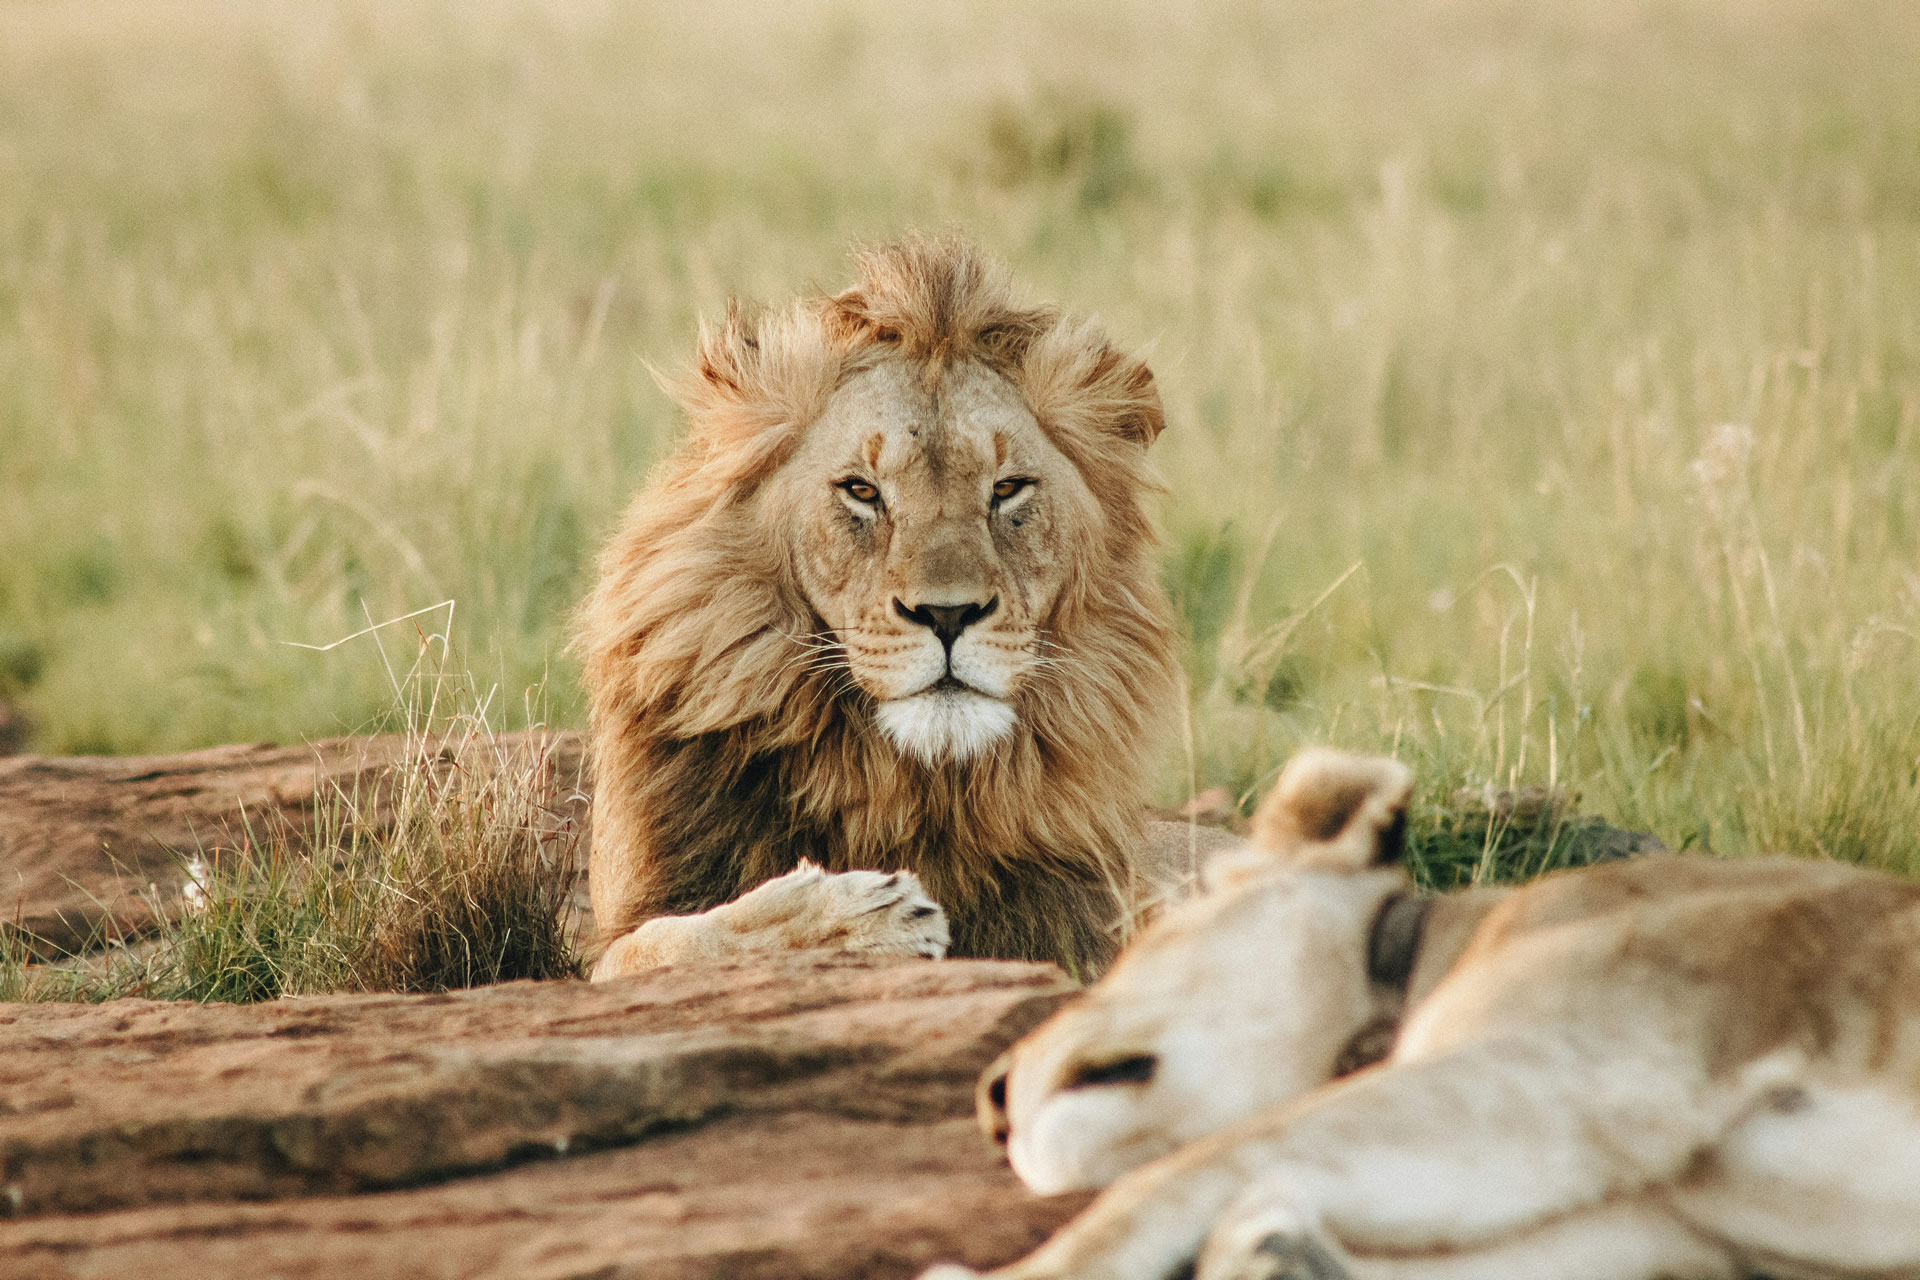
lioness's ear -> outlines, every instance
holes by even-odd
[[[1294,864],[1318,869],[1357,871],[1398,862],[1404,854],[1407,805],[1412,794],[1413,775],[1405,765],[1389,758],[1357,756],[1324,748],[1312,748],[1294,755],[1253,817],[1253,844]]]

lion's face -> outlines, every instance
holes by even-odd
[[[848,377],[762,496],[786,516],[799,586],[831,635],[813,638],[821,663],[843,662],[850,680],[876,700],[878,726],[901,751],[931,764],[972,758],[1011,732],[1018,721],[1020,691],[1048,665],[1046,619],[1101,515],[1078,469],[1049,440],[1012,383],[983,364],[962,360],[935,377],[923,362],[885,359]]]

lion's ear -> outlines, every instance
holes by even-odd
[[[1087,435],[1117,437],[1146,448],[1165,428],[1164,410],[1154,378],[1146,363],[1117,349],[1092,321],[1060,321],[1029,343],[1021,363],[1021,382],[1038,417],[1073,436]]]
[[[754,320],[737,300],[729,300],[722,322],[716,325],[702,321],[697,347],[695,375],[704,393],[715,401],[738,401],[745,398],[755,382],[760,353],[760,345]]]
[[[1109,347],[1102,357],[1115,361],[1115,379],[1121,390],[1113,423],[1120,435],[1149,447],[1165,428],[1164,409],[1153,374],[1145,362]]]
[[[702,322],[692,366],[680,375],[662,378],[663,385],[688,414],[692,438],[707,447],[709,459],[729,475],[752,475],[773,464],[794,439],[798,425],[811,421],[821,411],[837,379],[840,362],[822,314],[807,305],[772,311],[747,306],[731,301],[719,322]]]
[[[1092,320],[1060,320],[1028,345],[1020,364],[1020,379],[1029,404],[1042,421],[1074,438],[1120,438],[1145,448],[1164,430],[1168,418],[1160,404],[1160,391],[1146,362],[1116,347]]]
[[[1256,846],[1293,864],[1323,870],[1357,871],[1397,863],[1404,856],[1407,810],[1414,778],[1407,766],[1389,758],[1357,756],[1324,748],[1312,748],[1294,755],[1254,815],[1252,841]]]
[[[819,312],[822,325],[830,343],[840,351],[849,351],[870,343],[891,343],[900,341],[900,334],[875,318],[867,292],[858,285],[819,301]]]

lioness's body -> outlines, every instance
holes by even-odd
[[[1159,1028],[1176,1021],[1190,1040],[1240,1000],[1210,996],[1206,928],[1234,929],[1265,901],[1325,927],[1321,961],[1360,971],[1315,973],[1297,952],[1264,977],[1314,1009],[1287,1050],[1326,1076],[1340,1046],[1387,1012],[1402,1019],[1385,1061],[1271,1106],[1119,1178],[1088,1211],[1033,1256],[997,1274],[1012,1280],[1161,1280],[1199,1258],[1199,1276],[1375,1280],[1655,1280],[1660,1276],[1909,1277],[1920,1275],[1920,885],[1838,864],[1803,860],[1658,857],[1556,874],[1523,889],[1440,897],[1429,907],[1403,991],[1366,981],[1370,933],[1406,882],[1396,869],[1330,860],[1308,848],[1296,861],[1174,911],[1140,941],[1157,972],[1129,977],[1127,955],[1075,1022],[1071,1008],[1017,1047],[1004,1089],[1016,1142],[1052,1108],[1092,1105],[1071,1063],[1152,1054],[1158,1072],[1107,1093],[1116,1109],[1131,1098],[1140,1115],[1107,1118],[1106,1150],[1124,1155],[1154,1121],[1177,1124],[1182,1044]],[[1190,982],[1189,1010],[1140,1006],[1152,980]],[[1222,1082],[1268,1069],[1285,1079],[1300,1063],[1212,1058]],[[1027,1151],[1029,1167],[1050,1170],[1069,1154]],[[1248,969],[1261,965],[1261,938],[1242,937]]]

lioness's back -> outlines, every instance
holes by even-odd
[[[1791,858],[1720,858],[1659,856],[1560,873],[1520,889],[1490,913],[1447,982],[1478,987],[1479,1004],[1551,1002],[1562,1014],[1575,1008],[1598,1029],[1642,1020],[1667,1035],[1697,1035],[1714,1072],[1791,1046],[1843,1069],[1878,1069],[1892,1056],[1920,1058],[1912,1027],[1920,1027],[1920,884],[1839,863]]]

